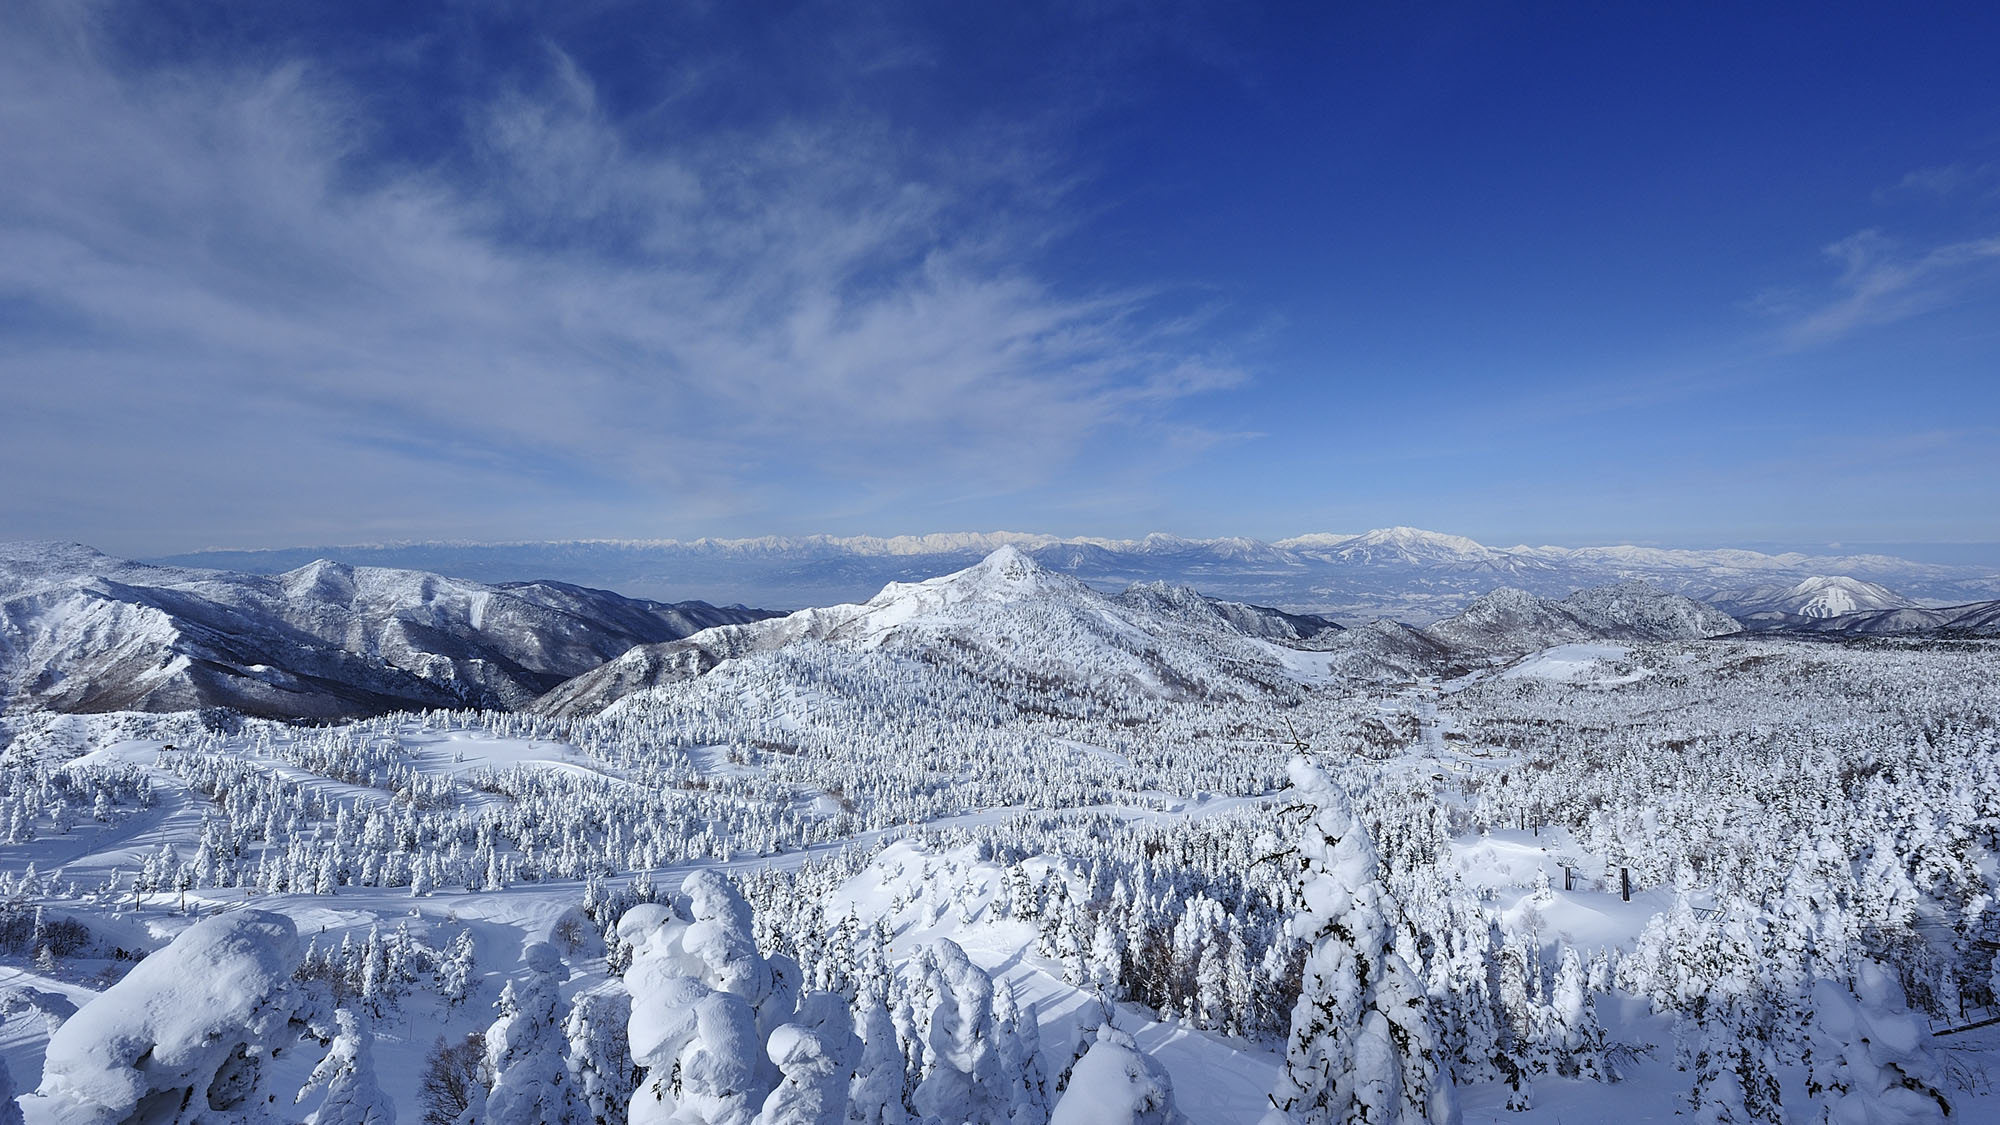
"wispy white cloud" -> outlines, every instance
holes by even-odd
[[[2000,161],[1960,161],[1911,170],[1895,184],[1876,192],[1878,200],[1887,201],[1906,198],[1946,199],[1967,194],[1992,194],[2000,191]]]
[[[40,530],[60,510],[104,520],[184,519],[197,537],[285,539],[339,528],[393,534],[563,533],[721,528],[744,514],[770,525],[843,488],[888,504],[993,488],[1039,488],[1093,441],[1188,442],[1200,425],[1174,415],[1177,402],[1238,384],[1243,375],[1154,310],[1148,293],[1066,291],[1036,265],[1046,231],[1061,224],[1060,171],[1030,144],[924,147],[886,122],[847,111],[677,136],[636,136],[608,113],[590,76],[552,47],[539,77],[466,109],[471,168],[373,161],[376,125],[353,90],[311,63],[135,71],[106,62],[86,21],[0,30],[0,149],[10,154],[0,196],[0,374],[11,410],[0,411],[0,472],[33,486],[6,520]],[[888,65],[923,65],[916,47],[888,43],[875,52]]]
[[[1827,289],[1817,293],[1797,291],[1764,294],[1755,305],[1781,319],[1786,342],[1795,349],[1831,343],[1863,328],[1889,324],[1947,305],[2000,269],[2000,236],[1966,239],[1912,248],[1874,230],[1863,230],[1824,247],[1824,255],[1838,267],[1838,275]]]

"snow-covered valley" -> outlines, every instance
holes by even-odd
[[[28,1120],[384,1120],[741,1122],[1510,1121],[2000,1120],[2000,998],[2000,646],[1982,639],[1833,641],[1740,633],[1715,608],[1630,583],[1554,600],[1500,590],[1430,629],[1354,621],[1344,631],[1159,585],[1105,595],[1006,547],[963,572],[888,588],[866,603],[733,623],[629,648],[516,711],[431,709],[296,726],[225,711],[7,712],[0,761],[0,1049]]]

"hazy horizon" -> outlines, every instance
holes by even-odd
[[[1066,535],[1009,528],[936,532],[856,533],[849,535],[810,532],[781,536],[666,536],[642,537],[582,536],[563,539],[426,540],[422,539],[311,543],[278,543],[257,545],[211,544],[189,551],[121,555],[141,562],[229,552],[276,552],[439,545],[494,547],[572,542],[690,542],[704,538],[738,542],[765,538],[808,539],[822,537],[842,539],[890,539],[936,535],[1022,534],[1064,539],[1140,540],[1155,534],[1191,540],[1246,538],[1266,543],[1313,534],[1356,535],[1369,531],[1299,531],[1277,536],[1189,535],[1159,530],[1135,536]],[[2000,541],[1787,543],[1748,541],[1646,541],[1630,538],[1558,540],[1549,537],[1487,538],[1466,536],[1494,550],[1520,546],[1570,548],[1632,546],[1674,550],[1747,550],[1769,555],[1796,554],[1827,557],[1879,555],[1941,565],[2000,565]],[[1419,529],[1450,535],[1461,534],[1447,529]]]

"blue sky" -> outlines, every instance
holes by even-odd
[[[2000,10],[1988,6],[1404,5],[502,4],[30,3],[0,15],[0,480],[0,537],[71,537],[134,556],[220,545],[1016,529],[1081,534],[1280,535],[1412,523],[1499,542],[1874,546],[2000,560],[2000,460]]]

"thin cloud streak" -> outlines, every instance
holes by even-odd
[[[1947,243],[1915,252],[1906,251],[1878,231],[1868,229],[1828,245],[1823,253],[1840,266],[1840,275],[1834,286],[1835,296],[1791,317],[1784,334],[1792,348],[1806,348],[1834,342],[1860,329],[1894,323],[1949,303],[1970,285],[1991,274],[1996,263],[2000,263],[2000,237],[1977,238]]]

